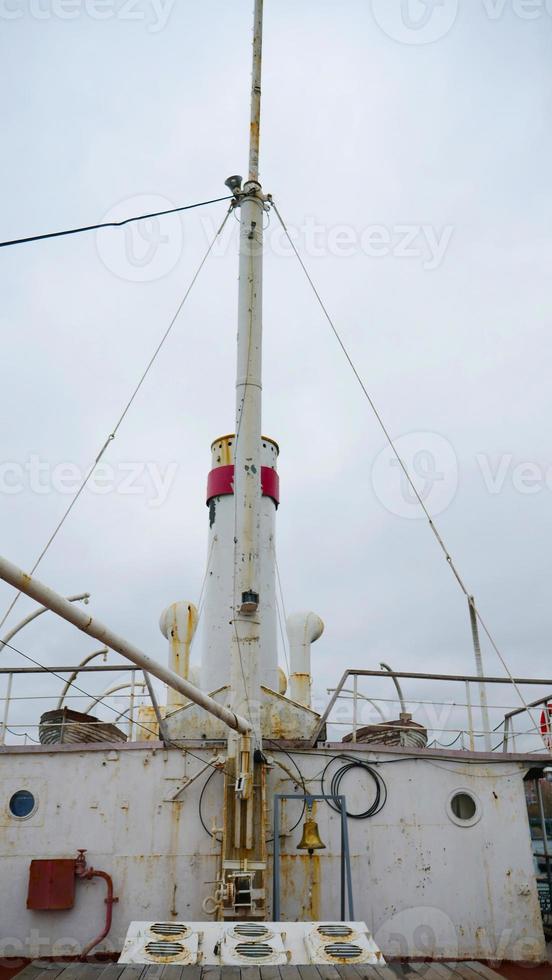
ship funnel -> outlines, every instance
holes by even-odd
[[[307,707],[311,707],[311,657],[310,650],[311,644],[320,638],[324,629],[324,623],[318,615],[312,612],[304,612],[290,615],[287,619],[286,626],[290,649],[290,695],[291,699]]]
[[[182,677],[188,680],[190,679],[190,649],[197,625],[198,615],[195,605],[185,600],[171,604],[162,614],[159,623],[161,631],[169,642],[169,668]],[[186,699],[177,691],[169,687],[168,694],[168,705],[170,709],[180,707],[186,703]]]

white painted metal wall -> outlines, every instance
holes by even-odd
[[[78,848],[88,848],[88,863],[111,874],[119,901],[114,910],[113,929],[103,949],[120,950],[129,922],[136,919],[203,920],[201,905],[217,875],[217,848],[204,831],[198,818],[198,801],[206,776],[201,776],[171,802],[186,778],[199,771],[211,752],[194,748],[194,757],[174,749],[154,748],[150,746],[95,750],[73,747],[58,751],[0,749],[0,957],[74,954],[100,930],[105,910],[102,882],[78,883],[76,907],[71,912],[39,913],[25,909],[29,864],[33,858],[72,857]],[[349,821],[356,918],[366,920],[385,956],[401,955],[457,958],[541,959],[545,952],[532,860],[521,766],[508,760],[491,765],[405,759],[379,768],[389,790],[386,804],[380,814],[366,821]],[[339,817],[321,802],[315,815],[327,849],[311,857],[297,850],[302,825],[282,841],[282,913],[285,920],[339,919]],[[457,789],[467,789],[479,800],[480,816],[474,826],[458,826],[450,817],[449,798]],[[370,800],[370,783],[358,769],[345,778],[342,787],[352,811],[364,809]],[[319,777],[328,753],[293,754],[311,792],[320,792]],[[17,789],[30,789],[39,801],[34,816],[18,821],[9,815],[8,800]],[[216,774],[204,796],[204,818],[208,826],[221,823],[222,775]],[[299,791],[284,771],[275,766],[269,780],[269,793]],[[297,802],[285,804],[282,827],[289,828],[299,815]],[[293,763],[283,754],[276,757],[293,772]]]

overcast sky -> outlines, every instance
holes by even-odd
[[[456,562],[514,673],[550,676],[552,511],[550,230],[552,5],[538,0],[445,0],[441,6],[396,0],[266,0],[261,161],[263,188],[273,194],[365,382],[412,470]],[[0,48],[4,82],[1,239],[8,239],[218,197],[229,174],[246,170],[252,1],[1,0]],[[286,252],[273,214],[267,230],[263,431],[279,442],[282,501],[278,516],[278,554],[287,610],[312,609],[323,617],[327,630],[313,651],[317,690],[324,692],[347,666],[376,667],[383,658],[397,669],[472,672],[473,660],[466,603],[428,527],[416,512],[385,453],[385,440],[294,258]],[[179,302],[224,211],[223,203],[133,230],[93,233],[0,251],[2,309],[1,554],[29,569],[71,499],[71,487],[100,449]],[[63,593],[90,590],[95,614],[160,659],[167,656],[157,617],[169,601],[198,598],[205,567],[207,526],[204,492],[212,439],[233,429],[237,273],[236,224],[231,217],[222,245],[210,259],[163,350],[105,458],[103,493],[85,492],[40,567],[40,578]],[[96,645],[50,616],[18,636],[19,648],[47,664],[73,662]],[[129,463],[140,469],[141,493],[121,492]],[[504,673],[495,655],[484,648],[486,671]],[[22,598],[5,628],[32,607]],[[2,613],[13,593],[0,587]],[[22,664],[21,657],[4,652],[5,663]]]

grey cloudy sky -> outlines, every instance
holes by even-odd
[[[445,0],[441,5],[374,0],[267,0],[261,169],[264,187],[273,195],[391,432],[403,445],[447,543],[510,665],[515,672],[550,675],[550,543],[552,524],[550,225],[552,5],[544,0]],[[251,1],[5,0],[0,5],[0,47],[4,81],[1,238],[5,239],[217,196],[227,175],[246,169]],[[416,520],[385,455],[383,437],[294,259],[286,253],[272,215],[266,257],[264,431],[281,444],[282,505],[278,517],[279,560],[287,609],[312,608],[326,621],[326,634],[313,650],[317,688],[323,692],[347,666],[377,667],[380,657],[405,670],[472,671],[473,661],[465,602],[424,520]],[[59,490],[59,463],[86,468],[103,443],[191,278],[225,205],[160,221],[158,228],[87,235],[1,251],[2,337],[1,483],[2,554],[30,568],[71,498]],[[204,491],[211,439],[233,428],[237,226],[232,218],[224,242],[208,262],[167,344],[105,458],[120,479],[122,464],[148,464],[142,493],[85,493],[42,564],[39,577],[64,593],[89,589],[95,613],[161,659],[166,651],[157,623],[161,609],[177,598],[197,599],[204,571],[207,527]],[[20,648],[47,663],[73,661],[95,645],[51,617],[20,635]],[[150,473],[166,473],[171,489],[159,505]],[[497,658],[485,650],[487,671],[503,672]],[[40,461],[44,493],[29,484]],[[22,598],[9,623],[30,608]],[[2,610],[12,593],[1,587]]]

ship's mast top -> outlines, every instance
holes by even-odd
[[[255,4],[254,21],[252,82],[251,97],[250,149],[249,154],[249,181],[258,181],[259,177],[260,116],[261,106],[261,82],[263,27],[263,0],[256,0]]]

